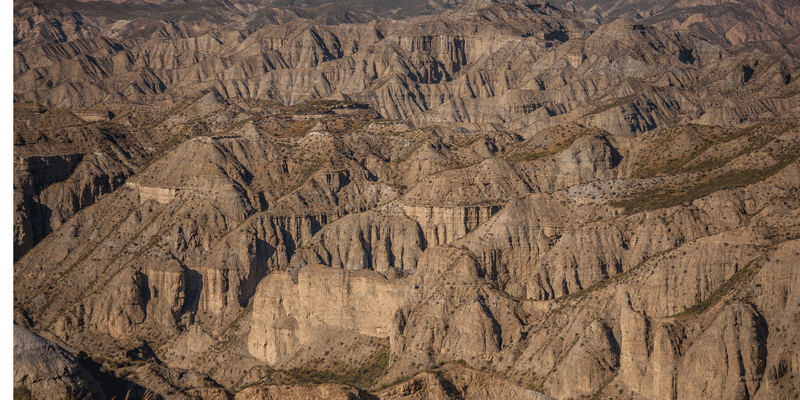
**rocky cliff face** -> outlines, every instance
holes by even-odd
[[[603,24],[578,12],[530,3],[474,2],[442,14],[399,21],[324,25],[303,20],[232,31],[208,25],[203,30],[185,20],[164,25],[137,20],[100,33],[88,28],[37,48],[28,41],[45,34],[21,30],[15,51],[15,239],[14,296],[15,320],[67,373],[21,359],[14,385],[37,398],[90,393],[89,397],[234,398],[649,398],[790,399],[798,393],[798,258],[800,254],[800,129],[797,124],[797,60],[787,51],[732,50],[694,35],[623,18]]]
[[[745,47],[759,47],[766,49],[786,48],[793,52],[797,52],[797,43],[793,40],[796,33],[797,4],[790,1],[768,0],[740,3],[732,1],[700,1],[685,0],[669,3],[646,1],[642,2],[622,1],[606,4],[589,1],[580,1],[572,2],[556,1],[552,4],[563,5],[588,17],[603,20],[612,20],[620,16],[625,16],[644,20],[647,23],[678,30],[689,31],[716,43]]]
[[[378,273],[361,270],[353,271],[310,265],[298,270],[297,283],[292,282],[288,274],[275,273],[270,275],[258,289],[254,298],[254,312],[251,332],[248,338],[248,350],[251,355],[272,365],[282,365],[303,347],[326,336],[335,335],[340,331],[351,331],[360,335],[383,338],[388,337],[391,330],[393,316],[400,307],[413,299],[414,284],[406,281],[389,281]],[[299,319],[295,316],[306,316]]]
[[[313,130],[301,137],[200,138],[188,140],[128,180],[128,184],[80,212],[19,260],[16,266],[16,305],[37,326],[80,348],[91,349],[99,334],[120,351],[132,337],[163,344],[156,354],[172,368],[196,368],[230,388],[260,382],[293,382],[314,367],[337,379],[336,362],[382,372],[370,382],[390,383],[421,369],[459,360],[472,368],[502,371],[505,377],[559,398],[618,391],[649,397],[710,395],[755,396],[762,390],[786,390],[792,372],[778,372],[767,382],[771,344],[765,337],[773,317],[782,322],[791,303],[760,306],[752,300],[763,270],[794,246],[797,229],[793,193],[797,191],[796,126],[776,122],[742,130],[682,126],[630,139],[597,132],[563,144],[558,139],[520,138],[489,154],[494,158],[462,168],[441,170],[478,157],[455,130],[430,131],[424,143],[441,143],[425,151],[409,150],[392,157],[393,143],[405,143],[424,132],[414,130],[375,142],[360,140],[372,124],[350,133],[330,135],[329,148],[354,158],[331,157],[314,172],[293,165],[313,160],[315,154],[297,153],[311,158],[282,159],[281,150],[319,144]],[[709,351],[748,357],[743,387],[729,382],[740,371],[722,364],[712,386],[692,381],[696,368],[706,368]],[[418,166],[422,159],[430,162],[413,181],[387,165]],[[670,148],[665,161],[647,162],[652,139]],[[757,166],[748,160],[762,160],[761,168],[742,171],[738,165]],[[281,379],[270,368],[282,368],[293,373]],[[732,331],[730,347],[714,347]],[[576,369],[586,378],[577,385],[570,377]],[[706,195],[708,188],[721,184],[732,186]],[[501,143],[504,133],[481,140]],[[138,382],[150,380],[142,370]]]
[[[15,260],[80,210],[92,204],[124,183],[129,176],[141,169],[150,148],[158,141],[151,138],[141,137],[125,126],[117,126],[101,122],[87,126],[83,120],[74,113],[66,110],[49,109],[35,105],[21,104],[14,107],[14,181],[15,235]]]
[[[796,85],[791,72],[797,68],[792,58],[777,60],[759,52],[737,56],[692,35],[677,31],[664,31],[623,18],[602,26],[545,4],[490,3],[480,7],[468,7],[433,18],[423,17],[406,21],[330,26],[298,21],[282,25],[269,25],[257,30],[225,33],[187,30],[172,38],[158,35],[127,41],[94,38],[55,42],[46,56],[40,48],[19,44],[15,52],[15,100],[65,107],[90,106],[111,101],[160,102],[170,103],[211,90],[226,98],[270,99],[290,105],[317,98],[343,99],[369,104],[385,118],[408,118],[420,124],[435,125],[444,121],[514,129],[576,121],[599,127],[615,134],[636,134],[676,122],[724,123],[738,117],[740,122],[754,120],[766,114],[782,115],[797,107],[795,99]],[[724,93],[739,89],[751,93],[746,102],[726,103]],[[693,90],[702,82],[703,90]]]
[[[13,330],[14,354],[14,395],[27,396],[31,398],[42,398],[64,396],[85,396],[101,399],[106,397],[99,384],[86,369],[82,367],[76,357],[56,344],[35,334],[24,328],[15,324]]]

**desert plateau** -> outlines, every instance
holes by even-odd
[[[13,399],[22,400],[499,399],[550,399],[767,400],[800,398],[800,4],[791,0],[617,0],[613,1],[387,0],[14,0],[13,5]]]

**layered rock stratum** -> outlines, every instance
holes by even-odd
[[[800,336],[800,142],[796,4],[764,0],[763,7],[731,2],[614,3],[430,2],[426,9],[366,9],[360,4],[309,4],[309,9],[276,2],[119,2],[113,14],[100,15],[105,3],[14,2],[14,250],[15,396],[37,398],[271,399],[276,398],[443,399],[571,398],[770,399],[800,396]],[[131,17],[144,9],[164,17]]]

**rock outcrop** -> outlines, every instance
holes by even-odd
[[[419,124],[462,123],[496,129],[517,129],[527,126],[545,127],[571,121],[590,124],[616,134],[638,134],[669,124],[692,121],[705,124],[736,123],[789,114],[796,106],[797,81],[790,78],[796,63],[789,57],[776,64],[761,52],[740,56],[681,31],[667,32],[622,18],[601,26],[550,5],[490,2],[439,15],[438,19],[418,18],[402,24],[387,22],[331,26],[298,21],[227,34],[200,28],[183,30],[179,37],[162,38],[157,31],[145,39],[114,42],[95,39],[56,40],[45,58],[39,48],[20,45],[15,53],[15,100],[64,107],[89,107],[112,100],[172,104],[186,98],[205,98],[170,121],[185,121],[201,110],[205,114],[227,98],[267,99],[293,105],[311,99],[341,99],[369,104],[386,119],[410,119]],[[752,95],[734,106],[724,101],[727,92],[734,89],[746,91]],[[700,92],[692,90],[701,81],[707,90]],[[711,68],[722,70],[719,74],[709,74]]]
[[[26,3],[16,13],[32,19],[15,27],[14,318],[21,338],[46,356],[20,357],[20,391],[34,396],[159,397],[166,399],[372,398],[792,398],[797,396],[800,215],[800,129],[798,125],[798,65],[787,37],[785,50],[763,42],[733,49],[689,32],[644,23],[691,4],[683,2],[617,18],[629,4],[589,11],[527,2],[475,1],[434,16],[366,22],[329,4],[310,11],[236,1],[204,5],[217,22],[193,23],[198,2],[165,6],[121,3],[119,13],[142,7],[187,14],[171,21],[98,19],[68,12],[68,7]],[[81,355],[77,359],[36,335],[48,338]],[[326,24],[317,18],[348,18],[351,24]],[[697,18],[686,29],[720,25]]]
[[[323,266],[308,265],[298,270],[296,283],[285,273],[273,273],[260,284],[253,301],[254,313],[248,341],[248,352],[271,365],[281,365],[302,347],[313,341],[326,340],[325,336],[340,334],[341,331],[352,331],[360,335],[383,337],[389,336],[395,311],[414,298],[415,285],[408,279],[388,280],[376,272],[335,269]]]
[[[28,330],[15,324],[13,330],[14,352],[14,394],[25,392],[29,398],[59,398],[71,396],[104,399],[105,395],[99,384],[85,368],[83,368],[75,356],[56,344],[35,334]]]

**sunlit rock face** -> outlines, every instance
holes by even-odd
[[[98,12],[99,3],[14,2],[14,250],[15,396],[36,398],[255,399],[280,398],[443,399],[573,398],[764,399],[797,397],[800,233],[800,143],[796,5],[780,1],[639,3],[447,1],[392,6],[331,3],[292,7],[260,2],[117,3],[113,12]]]

